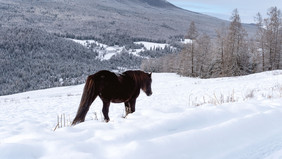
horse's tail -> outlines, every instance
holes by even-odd
[[[97,90],[97,89],[95,90],[94,76],[88,76],[87,80],[86,81],[80,103],[76,116],[73,121],[72,124],[73,125],[75,125],[81,122],[84,122],[85,118],[86,115],[90,107],[90,106],[97,96],[98,95]]]

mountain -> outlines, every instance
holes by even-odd
[[[144,5],[148,4],[146,5],[162,8],[174,8],[175,6],[165,0],[130,0],[132,1],[128,0],[127,1],[135,3],[139,5],[146,4]]]
[[[227,26],[228,22],[214,17],[178,8],[164,0],[79,0],[12,0],[0,0],[0,26],[18,26],[33,27],[43,29],[51,33],[55,33],[63,35],[67,34],[76,37],[87,38],[91,37],[102,38],[109,35],[127,35],[134,38],[142,38],[156,40],[163,39],[167,40],[172,36],[185,35],[191,21],[194,21],[200,32],[204,32],[212,36],[215,36],[215,29],[219,28],[224,22]],[[246,29],[252,34],[254,33],[255,27],[250,25],[245,25]]]

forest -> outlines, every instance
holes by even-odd
[[[211,37],[204,33],[199,32],[195,23],[191,22],[185,38],[191,40],[184,47],[180,53],[176,54],[171,54],[158,58],[149,59],[142,62],[141,68],[146,71],[161,72],[175,72],[181,75],[186,76],[205,78],[217,77],[236,76],[244,75],[271,70],[282,69],[282,62],[281,58],[282,50],[282,20],[281,11],[276,7],[271,7],[267,13],[268,17],[263,18],[259,12],[255,17],[257,29],[257,34],[253,37],[249,37],[241,22],[239,13],[237,9],[234,10],[230,19],[231,23],[227,26],[223,25],[216,30],[216,37]]]
[[[79,44],[72,41],[38,29],[21,27],[0,27],[0,95],[2,95],[52,87],[64,86],[84,83],[87,76],[103,69],[114,70],[119,70],[120,68],[135,69],[140,68],[142,58],[130,55],[126,52],[115,56],[107,61],[101,61],[96,58],[98,54],[95,50],[87,48]],[[137,47],[132,44],[126,47]]]

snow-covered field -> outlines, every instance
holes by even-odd
[[[66,127],[54,130],[57,120],[57,115],[66,114],[67,118],[73,118],[76,112],[84,85],[47,89],[0,97],[0,159],[29,159],[33,158],[48,159],[70,159],[74,158],[87,159],[188,159],[196,158],[203,159],[209,158],[246,159],[257,159],[262,158],[273,159],[282,158],[282,71],[273,71],[246,76],[228,78],[202,79],[182,77],[175,74],[157,73],[153,74],[153,82],[152,87],[153,95],[148,97],[142,92],[137,101],[136,112],[125,119],[121,117],[125,114],[123,104],[111,104],[110,115],[111,121],[107,123],[103,122],[101,112],[102,104],[98,97],[92,105],[85,122],[72,127]]]
[[[98,46],[94,48],[93,49],[99,53],[97,54],[99,54],[97,58],[101,60],[110,60],[114,55],[121,54],[124,50],[128,52],[130,54],[140,57],[139,53],[146,50],[155,49],[163,49],[167,46],[169,46],[168,44],[162,43],[147,42],[145,41],[133,42],[136,44],[142,44],[143,46],[142,48],[138,49],[133,49],[125,50],[127,49],[123,46],[119,46],[117,45],[113,46],[109,46],[105,44],[100,43],[94,40],[86,40],[68,39],[71,40],[86,47],[88,47],[91,45],[89,44],[94,44]]]
[[[142,41],[138,42],[133,42],[136,44],[143,44],[145,48],[145,49],[150,50],[151,49],[155,49],[160,48],[158,49],[163,49],[167,46],[170,46],[168,44],[164,43],[157,43],[151,42]]]

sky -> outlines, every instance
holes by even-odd
[[[241,22],[246,23],[254,23],[254,18],[257,13],[260,12],[264,19],[265,18],[267,17],[267,12],[269,8],[274,6],[278,7],[278,9],[282,10],[282,0],[166,0],[176,6],[189,10],[202,13],[226,20],[229,20],[232,14],[232,11],[237,8],[239,12],[239,14],[241,18]]]

